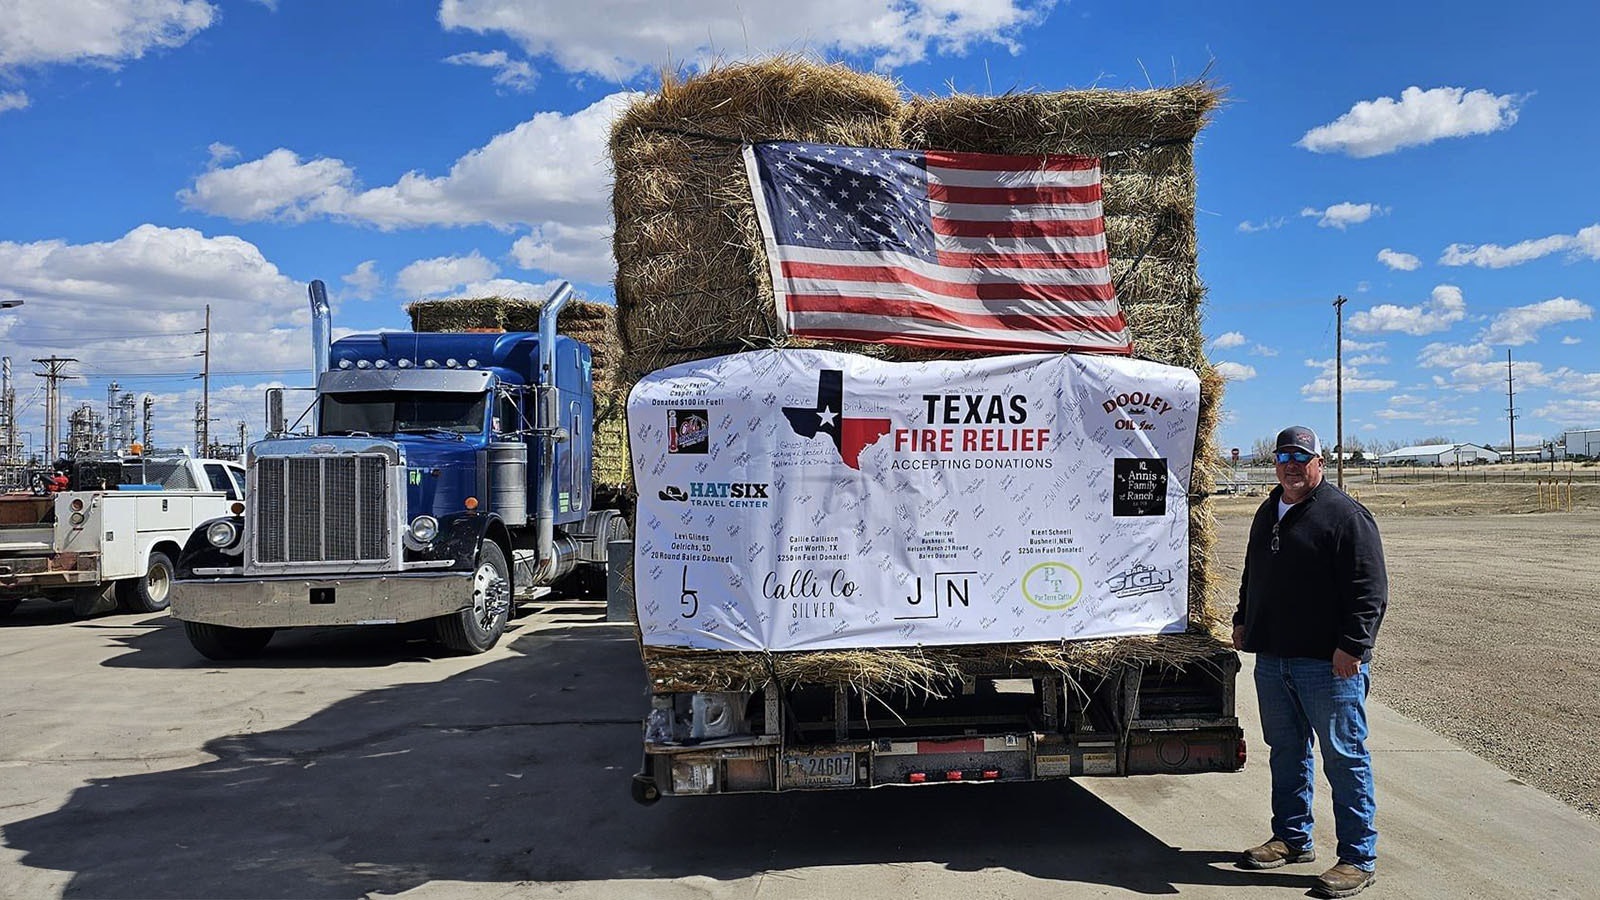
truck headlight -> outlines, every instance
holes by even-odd
[[[430,515],[420,515],[412,520],[409,527],[409,535],[415,541],[421,544],[428,544],[438,535],[438,521]]]
[[[238,537],[238,531],[232,522],[223,520],[212,523],[207,527],[205,535],[208,543],[217,548],[222,548],[232,545]]]

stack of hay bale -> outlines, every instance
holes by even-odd
[[[595,427],[592,462],[593,479],[601,485],[619,485],[628,480],[625,415],[626,388],[618,389],[621,348],[617,332],[616,306],[575,298],[564,307],[556,320],[559,332],[589,345],[592,351],[592,377],[595,393]],[[541,302],[505,296],[417,301],[405,307],[411,318],[413,332],[538,332]]]
[[[667,80],[659,94],[635,103],[619,120],[612,133],[618,315],[624,360],[615,389],[623,396],[642,375],[664,366],[760,346],[821,347],[897,361],[969,357],[982,354],[785,338],[778,318],[756,212],[740,154],[743,144],[779,140],[862,146],[1017,154],[1070,154],[1101,156],[1107,236],[1113,275],[1139,358],[1193,369],[1201,376],[1202,394],[1191,517],[1190,633],[1061,644],[788,653],[761,655],[645,648],[651,677],[675,689],[755,688],[773,676],[786,682],[827,681],[926,687],[975,668],[1047,666],[1066,673],[1105,672],[1125,661],[1183,663],[1217,652],[1223,614],[1210,574],[1216,524],[1204,498],[1211,490],[1220,381],[1204,357],[1199,311],[1204,289],[1197,275],[1193,139],[1221,97],[1204,83],[1144,91],[1091,90],[902,100],[895,84],[880,77],[794,58],[779,59],[715,69],[683,81]]]

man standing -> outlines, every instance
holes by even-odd
[[[1255,514],[1251,528],[1232,638],[1235,649],[1256,654],[1255,675],[1264,739],[1270,749],[1272,836],[1266,843],[1243,852],[1239,865],[1258,870],[1316,859],[1312,843],[1313,741],[1320,746],[1324,771],[1331,786],[1337,838],[1338,863],[1318,878],[1314,891],[1324,897],[1349,897],[1376,880],[1375,802],[1364,703],[1369,687],[1368,663],[1387,602],[1387,579],[1378,529],[1369,511],[1323,478],[1320,440],[1311,429],[1297,425],[1281,431],[1276,440],[1275,473],[1279,484]]]

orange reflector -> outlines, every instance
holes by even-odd
[[[908,774],[908,782],[915,784],[925,783],[927,779],[926,773],[918,772]]]
[[[963,779],[963,772],[959,770],[951,770],[946,773],[946,781],[959,781]]]
[[[1000,773],[998,769],[983,770],[982,777],[985,779],[992,780],[1000,778]]]
[[[465,509],[471,510],[476,509],[478,505],[478,500],[474,497],[467,497],[464,502]]]

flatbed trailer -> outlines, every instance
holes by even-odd
[[[1238,771],[1245,764],[1246,746],[1235,712],[1234,681],[1240,666],[1236,653],[1220,646],[1215,654],[1180,666],[1125,663],[1107,674],[1009,671],[966,676],[949,696],[932,697],[905,690],[862,690],[843,684],[781,687],[772,682],[755,691],[652,691],[645,727],[644,762],[633,784],[634,799],[647,804],[662,796],[1055,780],[1081,777]]]

